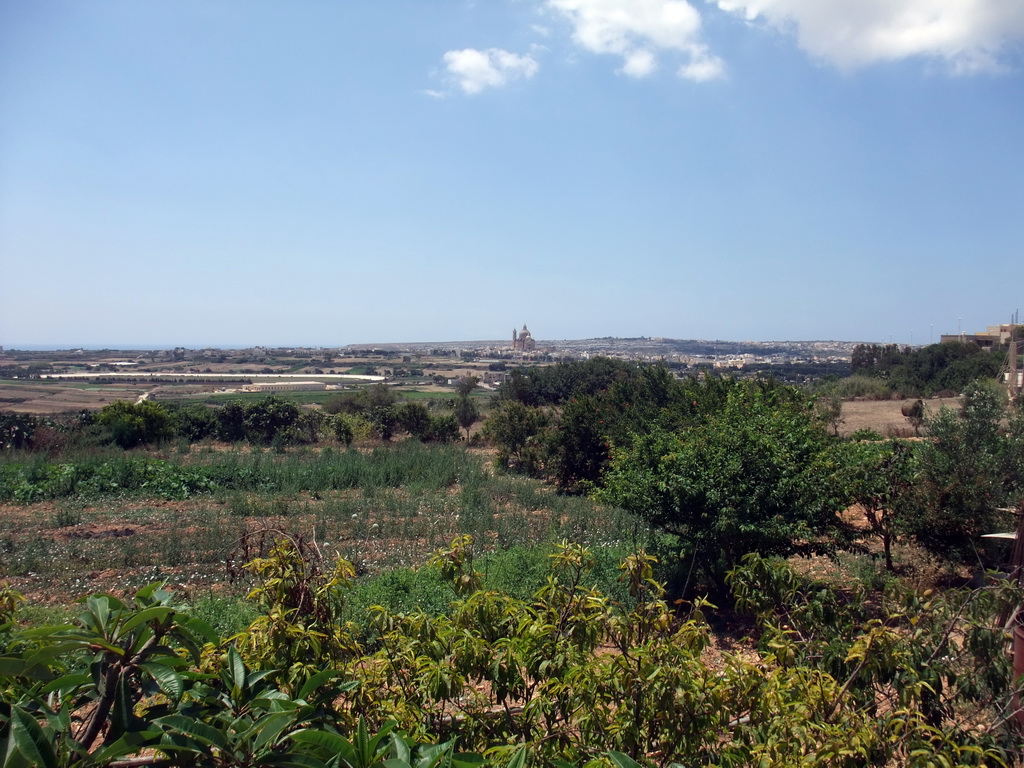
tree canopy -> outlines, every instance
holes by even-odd
[[[681,555],[703,571],[713,586],[722,587],[726,571],[736,566],[745,554],[784,555],[795,551],[820,549],[841,527],[837,515],[849,501],[840,482],[841,454],[808,404],[748,385],[732,388],[722,409],[676,431],[659,427],[614,450],[598,498],[626,509],[679,537]]]
[[[930,396],[942,391],[961,392],[971,382],[980,378],[993,378],[997,376],[1003,361],[1001,350],[986,350],[971,342],[947,342],[914,349],[897,345],[857,345],[852,353],[851,367],[854,375],[867,375],[885,380],[892,390],[908,396]]]

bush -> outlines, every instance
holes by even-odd
[[[431,420],[427,407],[420,403],[410,402],[402,405],[397,412],[397,420],[400,427],[414,438],[423,439],[430,430]]]
[[[966,564],[977,560],[975,548],[979,535],[1005,530],[1011,521],[997,509],[1020,501],[1024,486],[1016,468],[1019,436],[1003,427],[1005,408],[1003,394],[987,386],[976,384],[968,387],[962,398],[963,406],[958,413],[946,408],[925,422],[931,439],[919,448],[920,476],[907,515],[910,532],[921,545],[938,556]],[[1011,427],[1018,423],[1011,418]]]
[[[831,384],[836,395],[845,400],[855,399],[870,400],[886,400],[892,397],[892,390],[884,380],[864,375],[855,375],[837,380]]]
[[[435,417],[431,417],[429,429],[424,436],[424,442],[433,442],[445,444],[454,443],[460,439],[459,426],[454,414],[445,414]]]
[[[253,443],[264,445],[270,445],[279,434],[287,439],[287,434],[291,428],[297,424],[300,415],[299,408],[293,403],[285,401],[275,397],[268,397],[260,401],[246,405],[244,409],[244,431],[246,439]]]
[[[724,590],[724,575],[749,552],[782,555],[830,547],[842,528],[837,515],[849,502],[838,472],[842,465],[837,441],[831,440],[806,404],[787,401],[791,394],[784,391],[761,392],[756,386],[741,386],[730,391],[724,409],[680,431],[655,427],[628,446],[614,450],[611,465],[597,499],[618,506],[679,537],[684,553],[720,595]]]
[[[31,415],[4,411],[0,411],[0,449],[11,450],[21,450],[30,447],[35,432],[39,425],[39,420]]]
[[[216,412],[208,406],[197,404],[193,404],[173,411],[176,433],[190,442],[197,442],[216,436],[218,422]]]
[[[164,442],[172,438],[175,434],[174,421],[168,409],[150,399],[134,404],[124,401],[117,401],[103,408],[97,418],[96,422],[108,432],[110,441],[125,449],[145,444],[154,444]]]
[[[849,440],[854,441],[880,441],[884,439],[882,435],[876,431],[870,428],[863,428],[854,432],[849,436]]]
[[[354,436],[354,432],[351,424],[348,418],[339,412],[333,418],[334,439],[348,447],[352,443]]]

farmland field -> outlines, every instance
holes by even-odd
[[[901,407],[906,400],[855,400],[843,402],[842,413],[843,422],[839,431],[841,435],[847,436],[860,430],[870,429],[883,436],[910,436],[914,434],[913,429],[901,412]],[[933,398],[925,401],[926,414],[935,415],[943,407],[956,409],[960,406],[957,398]]]
[[[184,595],[245,588],[231,582],[241,576],[241,565],[283,534],[298,537],[330,555],[338,554],[354,563],[360,573],[380,573],[383,569],[421,564],[428,554],[465,532],[475,536],[481,551],[567,539],[594,545],[646,540],[646,530],[623,513],[598,506],[586,499],[559,495],[532,479],[492,475],[484,455],[455,447],[430,447],[414,444],[375,451],[298,451],[285,455],[257,451],[200,451],[188,455],[164,454],[152,458],[161,464],[147,468],[149,489],[131,490],[123,456],[96,465],[119,479],[120,492],[81,483],[68,497],[0,505],[0,576],[35,603],[66,604],[82,594],[98,591],[126,593],[155,580],[167,580]],[[217,478],[208,489],[190,495],[178,490],[173,477],[161,485],[157,472],[177,468],[203,469]]]

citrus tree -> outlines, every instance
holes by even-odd
[[[725,574],[749,552],[782,555],[825,548],[843,531],[837,513],[845,508],[849,498],[841,478],[842,458],[837,442],[831,439],[807,402],[754,387],[737,386],[730,391],[723,408],[681,430],[669,430],[656,427],[627,446],[613,450],[611,464],[596,498],[623,508],[678,537],[681,556],[702,572],[712,590],[723,595]]]

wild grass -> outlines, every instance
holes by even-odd
[[[0,501],[29,502],[66,498],[139,497],[166,499],[186,499],[197,495],[229,491],[264,493],[317,493],[355,488],[370,489],[406,487],[412,492],[450,487],[460,482],[471,482],[484,471],[479,461],[470,458],[465,449],[453,446],[426,446],[413,440],[367,452],[355,450],[338,451],[327,448],[312,456],[309,452],[277,454],[260,451],[213,452],[157,458],[143,454],[97,452],[59,461],[27,454],[9,456],[0,466]]]
[[[0,576],[71,599],[89,591],[130,591],[159,577],[191,591],[245,577],[241,565],[283,534],[302,540],[329,558],[339,555],[353,562],[363,576],[416,566],[460,534],[472,534],[481,563],[519,595],[533,594],[546,554],[528,555],[523,552],[567,539],[599,549],[622,550],[654,544],[651,532],[626,513],[580,498],[560,495],[534,479],[491,473],[481,457],[458,447],[405,443],[369,451],[309,450],[278,455],[270,451],[207,451],[187,455],[102,454],[76,457],[75,462],[9,461],[24,485],[35,490],[0,518]],[[392,576],[394,589],[425,605],[435,602],[416,581],[401,587],[403,576]],[[518,551],[514,567],[493,559],[505,550]]]
[[[887,382],[881,379],[862,375],[854,375],[829,383],[831,390],[842,399],[849,399],[886,400],[893,397],[893,393]]]

